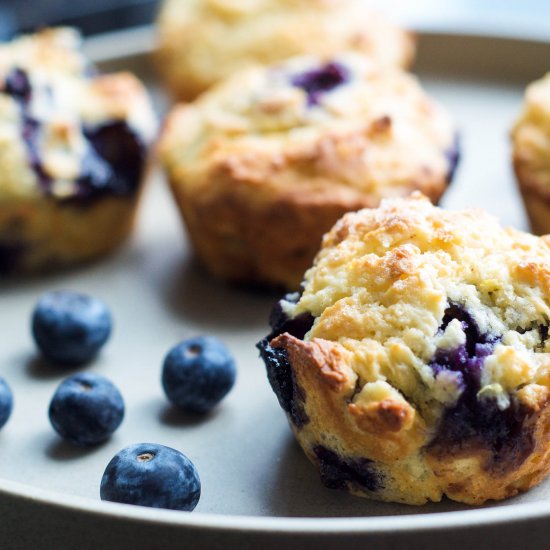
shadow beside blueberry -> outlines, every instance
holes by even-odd
[[[49,361],[39,354],[31,354],[26,361],[25,366],[26,373],[32,378],[39,380],[53,380],[73,374],[86,365],[74,365],[70,366],[66,365],[61,365]]]
[[[45,454],[51,459],[61,462],[76,460],[97,451],[105,445],[106,441],[92,446],[76,446],[64,440],[57,436],[52,436],[52,441],[46,446]]]
[[[281,292],[257,288],[253,289],[230,285],[212,277],[202,269],[195,257],[184,257],[180,264],[176,264],[169,272],[164,283],[164,300],[168,308],[176,315],[190,320],[199,325],[206,327],[209,332],[225,328],[233,330],[238,327],[265,325],[267,316],[274,301],[280,297]]]
[[[188,427],[197,426],[212,420],[220,414],[221,410],[219,406],[206,413],[196,413],[185,411],[175,406],[168,404],[164,404],[160,410],[158,416],[159,421],[166,426],[175,427]]]

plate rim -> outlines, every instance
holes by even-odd
[[[169,525],[173,527],[206,529],[211,531],[241,533],[245,531],[252,533],[318,534],[365,534],[376,535],[397,534],[447,529],[466,529],[515,523],[548,518],[550,514],[550,501],[509,504],[487,508],[480,506],[465,510],[414,514],[353,517],[304,517],[236,515],[199,512],[184,512],[96,500],[75,495],[66,494],[21,483],[2,479],[0,483],[0,496],[43,506],[102,517],[151,524],[158,526]]]

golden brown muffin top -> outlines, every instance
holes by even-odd
[[[314,265],[306,274],[303,293],[297,304],[285,303],[286,312],[291,318],[308,311],[316,320],[304,340],[335,342],[345,355],[345,363],[361,389],[352,400],[359,407],[388,398],[412,402],[430,424],[434,426],[443,405],[450,408],[474,383],[477,400],[492,399],[504,410],[509,406],[511,395],[527,401],[542,387],[549,386],[550,344],[547,339],[550,314],[550,241],[509,228],[502,228],[496,219],[481,210],[449,211],[432,206],[426,198],[416,194],[408,199],[385,200],[379,209],[367,209],[345,215],[326,236]]]
[[[345,53],[332,58],[298,57],[267,68],[257,67],[242,71],[205,94],[194,103],[177,107],[169,116],[160,148],[161,156],[171,176],[191,188],[204,186],[219,173],[228,173],[232,178],[260,183],[263,189],[297,189],[331,187],[339,192],[368,194],[375,199],[406,194],[415,188],[423,188],[428,195],[431,185],[444,183],[451,170],[449,155],[455,148],[455,130],[447,112],[426,95],[414,77],[399,70],[381,69],[368,59],[353,53]]]

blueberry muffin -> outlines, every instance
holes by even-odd
[[[175,96],[184,100],[192,99],[215,83],[252,63],[268,64],[301,54],[329,56],[341,51],[350,50],[369,55],[380,64],[405,67],[409,65],[414,55],[414,40],[410,34],[394,26],[382,17],[370,11],[362,0],[166,0],[161,10],[158,23],[159,34],[158,67]]]
[[[195,103],[177,106],[168,117],[160,144],[160,156],[198,256],[213,274],[231,281],[297,288],[320,245],[322,236],[345,212],[378,205],[381,198],[407,195],[419,189],[437,203],[451,179],[458,158],[455,128],[446,111],[429,98],[412,76],[397,69],[381,69],[363,56],[347,52],[328,59],[313,57],[293,58],[275,66],[246,69],[203,95]]]
[[[451,212],[435,207],[417,192],[409,198],[384,200],[380,207],[346,214],[325,237],[312,269],[307,270],[302,292],[286,296],[274,309],[271,320],[272,333],[259,344],[271,384],[305,453],[318,467],[324,485],[374,499],[412,504],[439,501],[443,496],[472,505],[509,497],[540,483],[550,469],[550,341],[547,334],[550,315],[550,239],[502,228],[494,218],[479,210]]]
[[[513,164],[520,191],[530,220],[532,230],[538,234],[550,234],[550,73],[543,78],[531,84],[527,89],[522,112],[512,131],[513,151]]]
[[[122,242],[131,230],[145,168],[147,147],[155,133],[155,120],[146,90],[132,74],[96,75],[79,50],[79,35],[69,29],[50,29],[0,45],[0,274],[32,272],[84,262],[110,251]]]

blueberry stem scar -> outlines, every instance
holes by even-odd
[[[149,453],[144,453],[140,454],[137,456],[137,460],[140,462],[147,462],[152,460],[153,459],[155,455],[152,453],[151,453],[147,452]]]

